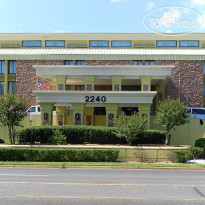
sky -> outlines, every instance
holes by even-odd
[[[169,33],[192,32],[205,32],[205,26],[203,18],[205,15],[205,0],[153,0],[0,0],[0,4],[1,8],[0,17],[1,22],[0,27],[0,33],[145,33],[160,32]],[[176,21],[181,22],[185,20],[188,22],[189,26],[185,27],[177,27]],[[189,25],[192,20],[193,25]]]

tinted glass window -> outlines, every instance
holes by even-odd
[[[94,115],[106,115],[106,108],[104,107],[94,107]]]
[[[13,93],[14,95],[16,92],[16,82],[8,82],[8,91]]]
[[[90,41],[89,43],[90,47],[109,47],[109,41],[103,41],[99,40],[101,41]]]
[[[179,41],[179,46],[182,47],[199,47],[199,41]]]
[[[145,65],[154,65],[154,61],[152,60],[146,60],[145,63]]]
[[[45,43],[46,47],[65,47],[65,41],[46,41],[46,45]]]
[[[3,95],[4,93],[4,82],[0,82],[0,95]]]
[[[41,47],[41,41],[23,41],[22,44],[23,47]]]
[[[16,61],[9,61],[9,74],[16,74]]]
[[[5,61],[0,61],[0,74],[4,74],[5,72]]]
[[[71,60],[65,60],[64,63],[64,65],[73,65],[73,61]]]
[[[114,47],[131,47],[131,41],[112,41],[111,46]]]
[[[85,61],[83,60],[77,60],[76,63],[76,65],[85,65]]]
[[[192,114],[200,114],[205,115],[205,110],[199,109],[192,109]]]
[[[134,65],[142,65],[142,60],[136,60],[132,63],[134,63]]]
[[[177,45],[177,41],[157,41],[157,47],[176,47]]]

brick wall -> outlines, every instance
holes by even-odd
[[[168,81],[166,85],[165,94],[166,96],[170,96],[173,98],[180,98],[188,106],[199,107],[203,107],[203,61],[155,61],[155,65],[175,65],[175,67],[172,72],[171,78]],[[86,65],[133,65],[133,61],[86,61]],[[180,76],[180,86],[179,83],[179,74]],[[143,61],[143,64],[145,64],[145,61]]]
[[[36,97],[33,93],[32,90],[37,90],[37,81],[36,70],[31,66],[36,65],[63,65],[64,63],[64,61],[17,61],[16,70],[16,94],[19,94],[24,96],[28,101],[30,105],[35,105],[36,103]]]
[[[181,100],[185,102],[188,106],[199,107],[203,107],[203,61],[155,61],[155,65],[176,65],[172,72],[171,78],[167,83],[165,92],[166,96],[169,95],[173,98],[177,98],[180,96]],[[28,100],[31,105],[36,105],[36,98],[32,91],[37,89],[37,79],[36,72],[32,65],[63,65],[65,61],[17,61],[16,86],[16,93],[19,94],[24,95]],[[133,65],[133,61],[109,61],[103,60],[105,61],[91,61],[89,60],[84,62],[87,65]],[[95,86],[96,90],[101,90],[101,86]],[[111,86],[105,86],[106,90],[111,90]],[[179,73],[181,77],[180,83],[180,87],[179,84]]]
[[[203,107],[203,61],[155,61],[155,65],[175,65],[175,67],[172,71],[172,73],[171,78],[167,81],[165,92],[166,96],[170,95],[173,98],[180,98],[188,106],[199,107]]]

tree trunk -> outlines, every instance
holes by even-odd
[[[13,125],[11,126],[12,128],[12,141],[14,145],[15,143],[15,129]]]
[[[8,127],[9,135],[10,143],[13,144],[12,136],[12,132],[11,127],[9,124]]]
[[[170,143],[170,141],[171,135],[169,131],[166,133],[165,145],[169,145]]]

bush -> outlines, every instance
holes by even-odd
[[[21,130],[17,132],[18,142],[21,144],[30,144],[39,143],[44,144],[48,143],[48,139],[52,136],[54,135],[55,130],[59,129],[62,134],[66,137],[67,141],[67,143],[74,144],[81,144],[85,143],[96,144],[125,144],[127,140],[118,138],[115,134],[114,131],[115,128],[105,127],[83,126],[36,126],[34,127],[26,128]]]
[[[189,150],[182,150],[178,151],[174,151],[174,152],[176,156],[176,162],[179,163],[185,163],[187,160],[191,160],[192,158],[190,154]]]
[[[197,147],[191,147],[187,150],[182,150],[174,151],[174,152],[176,156],[176,162],[181,163],[183,163],[187,161],[187,160],[198,159],[202,158],[204,157],[204,153],[205,153],[203,148]]]
[[[190,147],[189,149],[189,153],[192,159],[199,159],[204,157],[204,149],[200,147]]]
[[[4,143],[6,142],[2,139],[0,139],[0,144]]]
[[[144,131],[139,133],[136,137],[132,142],[132,145],[141,144],[164,144],[165,142],[166,137],[166,133],[165,131],[153,130],[146,130]]]
[[[49,138],[54,135],[55,131],[58,130],[66,137],[67,143],[74,144],[82,144],[86,143],[93,144],[127,144],[125,138],[120,138],[116,136],[115,132],[115,128],[111,127],[104,127],[84,126],[37,126],[33,127],[25,128],[17,132],[18,142],[21,144],[32,144],[37,143],[44,144],[48,143]],[[138,134],[134,140],[132,144],[164,144],[165,136],[165,132],[156,130],[147,130]]]
[[[48,142],[49,144],[58,145],[66,144],[67,143],[66,138],[62,133],[63,132],[58,129],[57,129],[53,131],[54,135],[52,137],[48,138]]]
[[[0,148],[0,161],[31,161],[58,162],[113,162],[117,160],[119,152],[119,150],[101,149],[82,149],[50,148]]]
[[[196,147],[200,147],[205,149],[205,138],[200,138],[195,141],[195,145]]]

